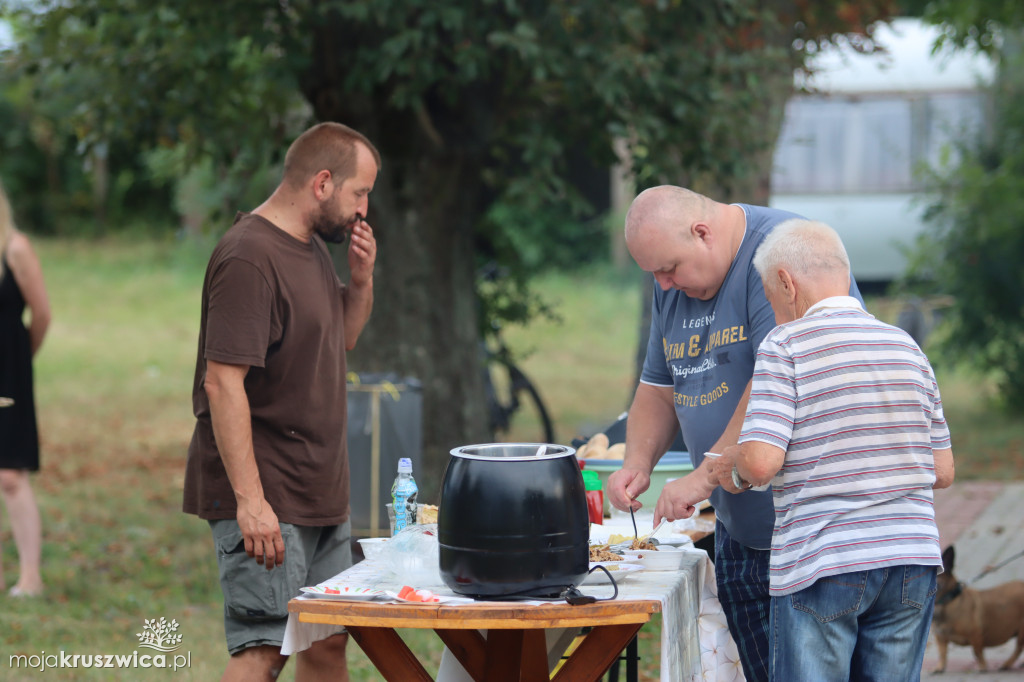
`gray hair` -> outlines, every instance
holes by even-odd
[[[842,241],[834,229],[822,222],[800,219],[790,219],[776,226],[761,243],[751,261],[762,279],[782,267],[797,275],[812,275],[841,272],[849,275],[850,261]]]

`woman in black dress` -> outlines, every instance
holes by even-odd
[[[39,261],[26,236],[15,229],[10,204],[0,184],[0,494],[4,499],[19,557],[19,578],[8,594],[13,597],[39,595],[43,588],[40,572],[41,524],[37,503],[29,480],[29,473],[39,470],[39,448],[33,391],[32,358],[40,347],[50,321],[50,308]],[[30,313],[28,327],[22,322],[25,307]],[[3,589],[3,572],[0,564],[0,589]]]

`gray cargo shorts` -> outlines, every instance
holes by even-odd
[[[350,520],[340,525],[316,527],[279,523],[285,548],[285,563],[269,571],[246,554],[242,534],[235,519],[209,520],[217,556],[220,583],[224,597],[225,632],[228,651],[232,655],[250,647],[264,645],[281,647],[288,616],[287,601],[300,594],[300,587],[315,585],[334,576],[352,565]]]

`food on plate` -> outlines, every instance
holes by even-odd
[[[631,542],[629,549],[635,550],[639,549],[656,550],[656,546],[647,540],[647,536],[640,538],[622,534],[614,533],[609,536],[608,541],[608,545],[619,545],[625,542]]]
[[[417,514],[417,523],[423,525],[437,523],[438,511],[438,505],[419,504]]]
[[[610,551],[609,545],[591,545],[589,553],[590,555],[589,561],[592,562],[621,561],[623,557]]]
[[[610,446],[607,451],[607,459],[616,460],[620,460],[624,459],[625,450],[626,446],[624,442],[617,443]]]
[[[402,587],[397,596],[401,599],[411,602],[433,603],[440,601],[440,597],[426,589],[417,590],[407,585]]]

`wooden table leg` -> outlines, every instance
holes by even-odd
[[[423,667],[415,656],[395,630],[391,628],[352,626],[345,627],[352,638],[362,649],[387,682],[432,682],[432,678]]]
[[[486,653],[486,641],[478,630],[434,629],[437,635],[466,671],[474,680],[481,682],[485,681]]]
[[[520,678],[521,682],[549,682],[548,655],[545,630],[541,629],[524,630],[521,654],[521,673]]]
[[[622,624],[618,625],[595,626],[582,642],[573,652],[551,682],[573,682],[579,680],[598,680],[618,657],[633,637],[641,628],[643,624]]]
[[[520,682],[521,659],[524,641],[524,632],[520,630],[490,630],[487,634],[485,667],[484,682]]]
[[[437,629],[436,633],[470,676],[478,682],[497,682],[502,679],[517,682],[548,681],[549,677],[545,631],[541,629],[515,630],[490,630],[485,638],[476,630],[445,630]]]

